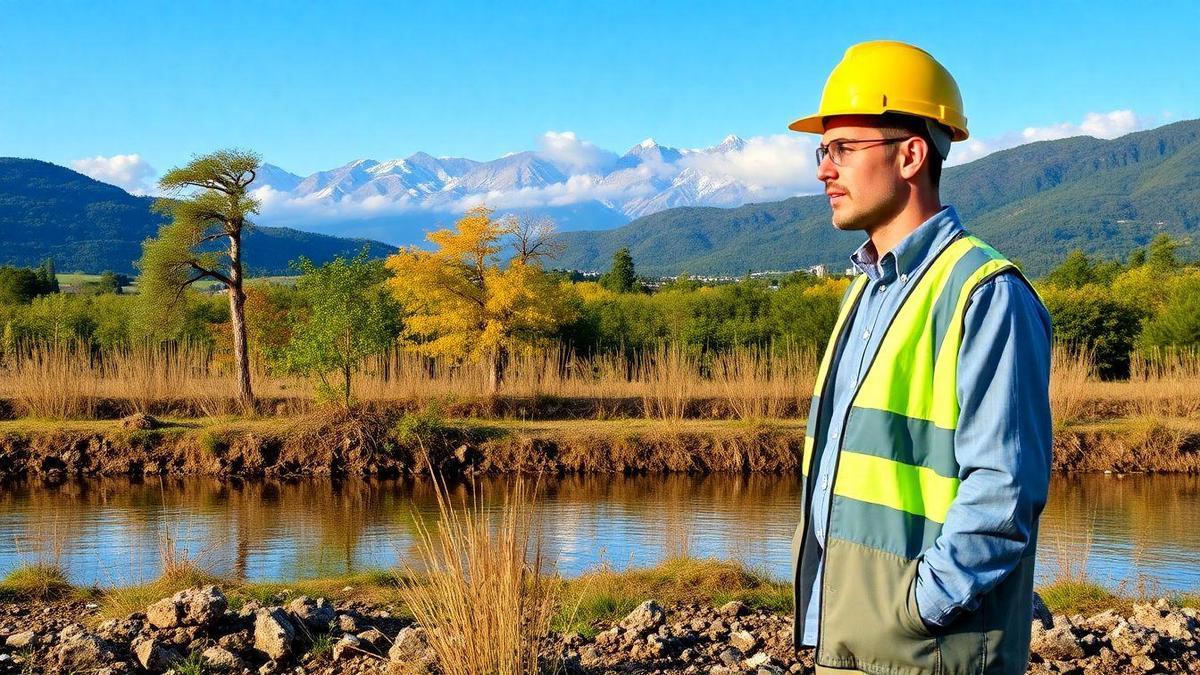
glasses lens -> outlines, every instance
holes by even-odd
[[[816,162],[819,166],[823,161],[828,152],[827,148],[823,146],[818,146],[816,149]]]

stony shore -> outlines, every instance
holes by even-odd
[[[283,592],[262,603],[251,599],[234,608],[218,586],[187,589],[124,617],[102,619],[98,605],[81,600],[0,603],[0,673],[252,673],[437,673],[438,660],[426,641],[424,629],[411,623],[397,606],[356,601],[336,602]],[[622,619],[596,622],[586,634],[554,635],[545,658],[548,667],[567,673],[691,673],[771,675],[812,672],[812,651],[791,649],[790,616],[750,608],[737,600],[720,606],[690,603],[662,606],[648,599]],[[1134,605],[1126,616],[1110,610],[1091,616],[1053,616],[1044,610],[1034,622],[1030,673],[1191,673],[1200,671],[1200,613],[1193,609],[1172,607],[1164,600]]]

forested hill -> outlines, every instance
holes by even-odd
[[[1034,276],[1045,273],[1076,247],[1101,258],[1121,258],[1163,231],[1186,242],[1179,254],[1194,259],[1200,254],[1196,233],[1200,225],[1200,120],[1189,120],[1108,140],[1080,137],[1034,143],[998,152],[964,165],[948,168],[943,175],[943,202],[955,205],[968,228],[1019,262]],[[613,230],[563,233],[568,250],[555,266],[589,271],[607,269],[615,250],[628,246],[642,274],[743,273],[749,270],[794,269],[825,262],[840,270],[863,235],[835,231],[825,196],[817,195],[731,208],[677,208],[650,215]]]
[[[52,257],[59,272],[133,272],[133,262],[141,256],[141,243],[146,237],[155,235],[164,218],[150,209],[153,198],[132,195],[117,187],[102,183],[67,168],[39,160],[0,157],[0,264],[32,266]],[[245,234],[245,259],[250,275],[289,274],[289,263],[302,255],[320,263],[340,254],[352,256],[369,244],[374,255],[384,256],[395,248],[375,241],[342,238],[284,228],[260,227]]]

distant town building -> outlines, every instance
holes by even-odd
[[[829,274],[827,265],[823,264],[817,264],[807,268],[808,273],[818,277],[827,277]]]

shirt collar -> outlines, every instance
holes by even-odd
[[[877,257],[875,249],[868,238],[850,257],[852,263],[861,271],[873,279],[883,276],[883,270],[889,262],[894,263],[896,274],[911,274],[934,254],[941,250],[943,245],[958,235],[963,229],[958,216],[953,206],[946,206],[911,232],[892,249],[881,258]]]

